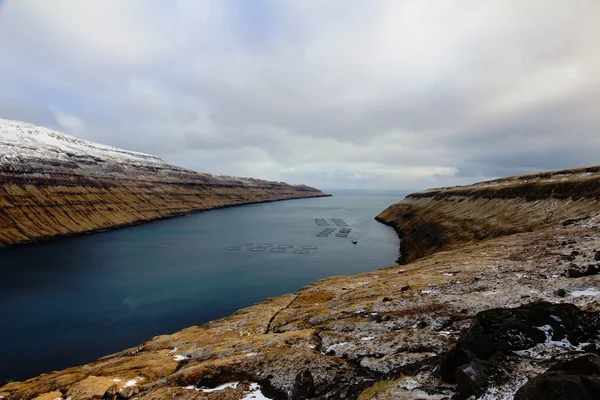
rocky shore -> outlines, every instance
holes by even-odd
[[[395,227],[401,237],[405,264],[354,276],[328,278],[291,293],[245,308],[226,318],[153,339],[144,344],[84,365],[35,377],[24,382],[11,382],[0,388],[0,396],[9,399],[305,399],[545,399],[597,399],[600,391],[600,294],[598,273],[600,265],[600,167],[503,179],[464,187],[433,190],[414,194],[383,212],[377,219]]]
[[[302,198],[327,196],[322,192],[312,187],[260,180],[201,173],[170,165],[153,156],[115,148],[81,140],[52,130],[20,122],[0,119],[0,247],[39,241],[57,237],[97,232],[200,211],[239,205]]]

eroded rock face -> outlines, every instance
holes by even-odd
[[[401,238],[401,262],[409,262],[442,250],[450,249],[483,240],[487,240],[511,234],[528,232],[560,224],[565,227],[579,224],[598,211],[597,200],[600,196],[600,167],[585,168],[505,178],[459,187],[433,189],[409,195],[402,202],[392,205],[377,216],[377,220],[396,228]]]
[[[0,247],[56,237],[109,229],[204,210],[235,205],[299,198],[325,196],[322,192],[308,186],[199,173],[167,164],[157,157],[128,151],[85,141],[44,128],[24,123],[0,119]]]

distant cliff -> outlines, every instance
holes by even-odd
[[[474,185],[430,190],[409,195],[402,201],[387,208],[375,219],[395,228],[401,236],[401,247],[402,261],[406,263],[442,250],[447,250],[478,241],[510,234],[535,230],[559,223],[569,224],[577,220],[586,218],[592,213],[600,211],[600,167],[578,169],[519,176],[478,183]]]
[[[62,236],[93,232],[180,215],[197,211],[237,205],[300,198],[326,196],[323,192],[309,186],[200,173],[167,164],[157,157],[84,141],[52,130],[25,123],[0,119],[0,247]]]

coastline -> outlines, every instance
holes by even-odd
[[[258,204],[263,204],[284,201],[296,200],[312,198],[319,198],[332,197],[332,194],[319,194],[317,195],[311,195],[279,199],[255,201],[244,203],[219,205],[206,209],[197,209],[170,215],[161,216],[153,219],[137,221],[115,225],[107,228],[101,228],[69,234],[61,234],[53,236],[40,238],[28,241],[12,244],[4,245],[0,245],[0,255],[3,251],[39,243],[51,242],[51,241],[91,235],[108,232],[120,229],[133,227],[145,224],[191,215],[214,210]]]
[[[405,263],[358,275],[324,278],[295,292],[271,298],[221,319],[157,337],[143,344],[84,365],[1,386],[0,395],[10,399],[33,399],[43,394],[75,400],[118,394],[120,398],[157,399],[172,396],[184,399],[215,399],[242,398],[255,386],[271,398],[297,400],[310,398],[374,400],[421,399],[511,398],[517,393],[534,393],[527,398],[543,398],[529,382],[543,381],[550,365],[560,369],[567,380],[579,373],[559,363],[595,362],[600,341],[600,275],[595,261],[600,261],[600,207],[594,191],[573,191],[573,197],[553,197],[555,186],[563,184],[550,173],[478,184],[463,188],[438,189],[435,196],[414,194],[384,210],[376,219],[393,227],[400,238]],[[556,173],[570,189],[596,187],[600,181],[600,174],[582,175],[576,170]],[[499,198],[478,195],[483,191],[489,194],[495,185],[503,186]],[[536,198],[522,197],[533,186]],[[499,323],[481,325],[490,319]]]

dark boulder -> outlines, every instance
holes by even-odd
[[[584,273],[578,269],[574,268],[569,268],[567,271],[566,276],[569,278],[579,278],[584,276]]]
[[[457,384],[457,394],[459,398],[467,398],[471,396],[479,397],[483,394],[488,381],[489,374],[487,369],[479,360],[474,360],[467,364],[460,366],[456,371],[455,376]]]
[[[578,358],[557,364],[544,373],[530,380],[518,390],[515,396],[515,400],[535,400],[544,399],[567,400],[596,400],[600,399],[600,357],[596,355],[590,354]]]
[[[572,344],[576,345],[589,338],[597,331],[599,323],[595,313],[589,313],[582,311],[573,304],[556,304],[545,302],[537,302],[511,309],[501,308],[483,311],[477,314],[471,326],[460,340],[460,346],[477,358],[487,360],[496,352],[506,353],[511,351],[528,349],[547,340],[546,333],[539,328],[543,326],[551,326],[552,334],[552,340],[558,341],[567,338]]]
[[[301,400],[310,398],[315,396],[314,378],[309,370],[304,370],[296,375],[294,384],[292,389],[291,396],[291,400]]]
[[[464,399],[472,395],[479,396],[492,381],[497,384],[506,378],[506,372],[502,367],[502,362],[516,350],[525,350],[551,339],[555,341],[566,339],[574,345],[593,339],[598,333],[600,326],[599,313],[584,312],[572,304],[554,304],[546,302],[537,302],[511,309],[503,308],[492,309],[477,313],[471,325],[461,336],[456,346],[441,357],[440,370],[441,379],[450,383],[457,383],[457,399]]]
[[[562,289],[559,289],[555,291],[555,295],[559,297],[565,297],[567,294],[566,290],[561,288]]]

